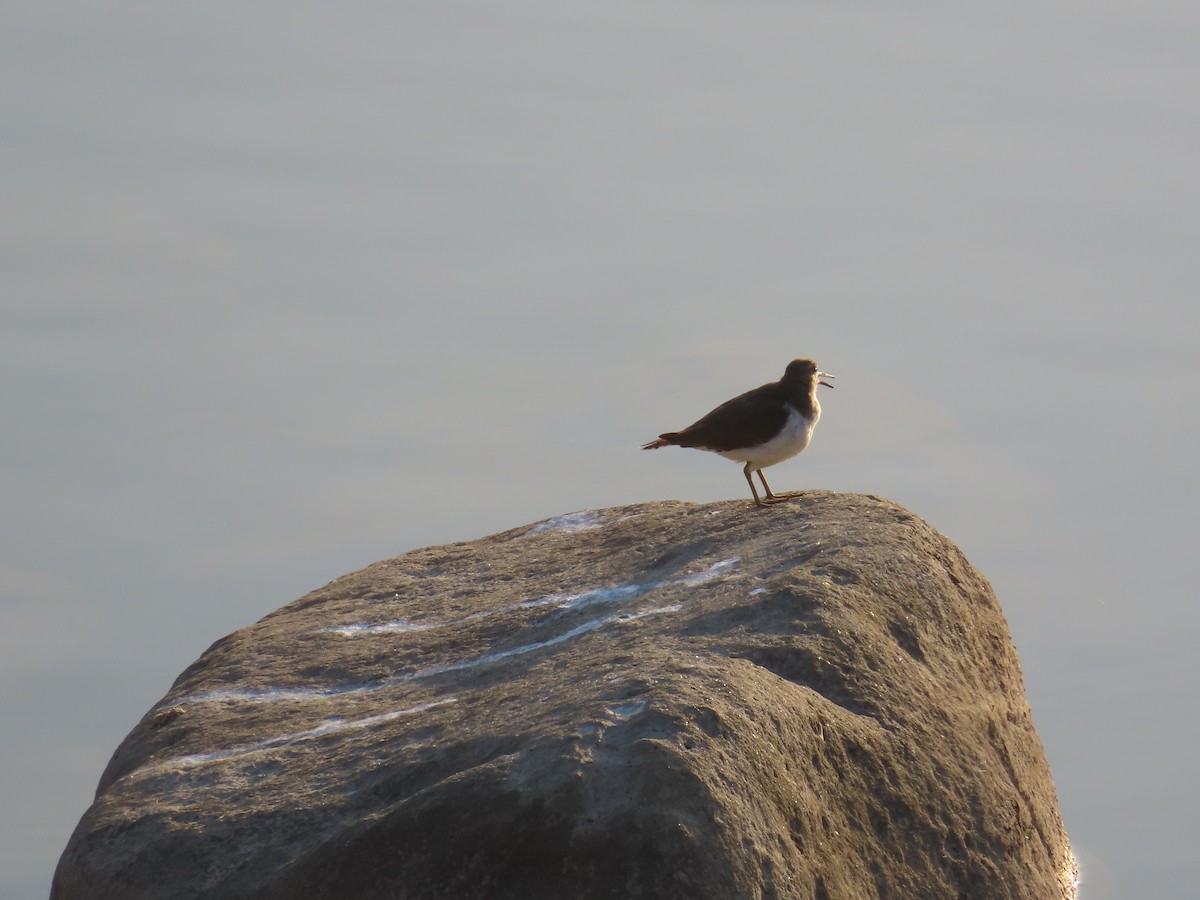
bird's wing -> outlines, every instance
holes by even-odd
[[[679,433],[672,442],[684,447],[721,451],[729,451],[760,445],[776,435],[784,425],[789,415],[783,390],[777,382],[753,390],[727,401]]]

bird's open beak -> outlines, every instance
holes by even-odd
[[[818,379],[825,378],[833,379],[837,376],[831,375],[833,374],[817,371]],[[819,384],[823,385],[832,389],[834,386],[823,380],[819,380]]]

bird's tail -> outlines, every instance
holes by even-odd
[[[655,449],[671,445],[675,442],[671,439],[676,436],[676,433],[666,433],[653,440],[641,446],[641,449],[646,450]]]

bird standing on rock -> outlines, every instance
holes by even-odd
[[[779,381],[766,384],[727,401],[682,431],[662,433],[658,438],[643,445],[642,449],[655,449],[666,446],[678,446],[706,450],[745,464],[743,471],[758,507],[795,497],[796,493],[777,495],[772,492],[761,470],[797,455],[808,446],[821,414],[821,407],[817,397],[817,386],[834,387],[821,379],[835,376],[819,371],[813,360],[797,359],[790,363]],[[751,475],[758,472],[766,497],[760,498]]]

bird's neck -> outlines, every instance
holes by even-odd
[[[803,415],[814,422],[820,417],[821,409],[817,394],[817,385],[815,381],[807,385],[801,386],[793,386],[790,391],[789,402],[794,407]]]

